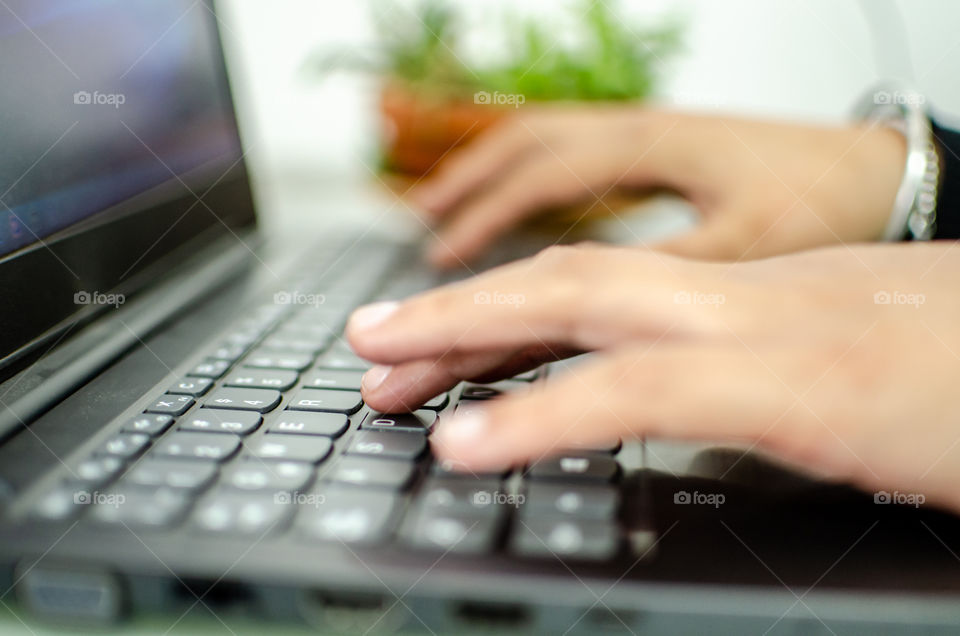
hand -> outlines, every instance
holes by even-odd
[[[440,228],[428,257],[438,266],[456,266],[477,256],[501,234],[546,208],[595,197],[613,187],[674,189],[702,212],[702,224],[692,232],[657,247],[669,252],[701,259],[755,258],[840,242],[873,241],[883,234],[902,174],[907,150],[901,134],[881,126],[816,127],[684,114],[627,107],[533,109],[499,125],[451,156],[411,197]]]
[[[435,454],[475,470],[530,462],[561,449],[641,436],[745,442],[794,464],[868,488],[923,493],[927,500],[960,509],[960,438],[957,384],[960,379],[960,293],[956,286],[960,250],[937,243],[830,248],[767,260],[728,264],[695,262],[644,250],[594,246],[551,248],[537,256],[401,302],[372,305],[355,312],[346,330],[351,344],[360,356],[382,363],[364,377],[363,397],[374,409],[408,410],[464,379],[490,380],[581,351],[597,351],[590,361],[558,373],[534,391],[489,401],[484,415],[444,420],[432,437]]]

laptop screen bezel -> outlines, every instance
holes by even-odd
[[[134,295],[164,275],[165,264],[180,261],[186,249],[193,251],[224,236],[244,234],[256,228],[256,213],[245,159],[243,154],[225,169],[199,170],[166,183],[102,211],[94,223],[56,234],[0,259],[0,298],[4,299],[4,308],[0,313],[0,380],[10,375],[15,362],[28,356],[58,333],[111,307],[77,304],[76,293],[92,293]],[[208,24],[215,44],[216,68],[229,123],[239,139],[238,123],[213,0],[202,0],[209,11]]]

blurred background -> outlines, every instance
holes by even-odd
[[[879,79],[897,78],[911,81],[940,113],[960,113],[960,84],[954,80],[960,65],[960,3],[949,0],[609,0],[605,3],[624,26],[643,37],[647,30],[675,24],[680,39],[677,47],[650,63],[655,86],[649,100],[679,108],[815,121],[844,121],[855,99]],[[362,73],[355,68],[331,73],[318,72],[318,59],[368,57],[383,46],[384,34],[375,17],[393,11],[409,19],[419,2],[368,0],[349,2],[329,0],[219,0],[220,15],[249,161],[255,172],[260,200],[274,214],[268,221],[276,223],[321,223],[331,217],[362,217],[365,206],[356,202],[357,193],[367,187],[381,166],[383,121],[380,104],[386,73]],[[470,62],[504,56],[502,13],[521,9],[505,0],[447,2],[465,27],[463,56]],[[551,26],[559,41],[585,5],[577,1],[527,0],[522,13]]]

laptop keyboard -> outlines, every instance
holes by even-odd
[[[341,336],[349,310],[369,299],[402,297],[440,282],[417,269],[403,270],[378,294],[370,294],[378,276],[355,288],[335,281],[324,296],[299,294],[314,304],[294,303],[295,294],[276,293],[274,302],[254,308],[225,331],[161,393],[146,397],[140,413],[110,424],[104,440],[75,460],[31,505],[29,516],[41,521],[84,523],[255,537],[289,537],[308,542],[327,541],[363,545],[397,544],[405,548],[476,555],[500,552],[532,558],[612,559],[622,547],[619,481],[623,471],[615,456],[620,445],[544,459],[528,467],[488,474],[462,472],[433,460],[428,439],[440,420],[458,410],[482,408],[485,401],[509,391],[524,390],[545,379],[546,368],[488,385],[466,383],[433,399],[411,414],[382,414],[365,407],[359,390],[362,375],[371,364],[353,354]]]

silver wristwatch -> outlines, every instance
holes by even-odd
[[[907,156],[904,174],[897,192],[893,209],[883,237],[887,241],[900,241],[909,236],[916,240],[931,240],[936,230],[936,208],[940,166],[940,159],[923,95],[906,87],[894,84],[880,84],[871,89],[858,103],[853,113],[860,121],[874,121],[893,128],[904,134],[907,144]]]

